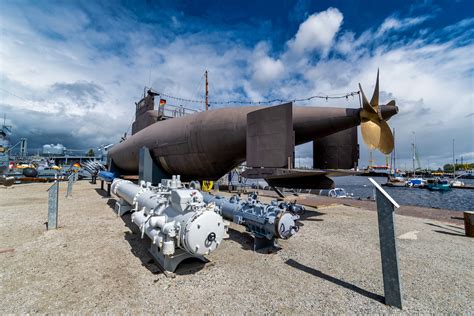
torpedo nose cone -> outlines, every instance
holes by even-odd
[[[391,118],[391,117],[399,112],[399,110],[398,106],[392,105],[383,105],[378,107],[380,107],[380,109],[381,115],[384,120],[387,120]]]

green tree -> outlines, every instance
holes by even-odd
[[[93,149],[89,149],[86,155],[86,156],[90,157],[94,157],[95,155],[94,150]]]
[[[451,164],[445,164],[443,167],[444,172],[453,172],[453,165]]]

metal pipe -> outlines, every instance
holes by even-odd
[[[276,238],[287,239],[296,233],[299,229],[296,220],[300,218],[297,214],[289,212],[287,205],[279,205],[276,201],[271,204],[264,204],[258,201],[256,195],[249,196],[248,200],[242,200],[237,196],[233,196],[228,199],[224,197],[212,195],[208,193],[202,193],[204,202],[209,203],[213,202],[220,208],[222,216],[227,219],[231,220],[235,223],[244,226],[257,237],[263,237],[270,240]]]

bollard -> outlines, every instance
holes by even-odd
[[[56,180],[52,186],[47,190],[48,192],[48,213],[47,230],[52,229],[56,229],[57,227],[58,211],[58,203],[59,185],[59,181]]]
[[[469,237],[474,237],[474,212],[472,211],[466,211],[465,210],[464,215],[465,234],[465,235]]]
[[[402,310],[402,302],[401,285],[398,256],[397,251],[397,244],[395,236],[395,231],[394,214],[395,208],[399,208],[399,206],[385,190],[376,182],[372,178],[368,178],[376,188],[376,197],[380,246],[383,278],[385,302],[386,305],[395,306]]]

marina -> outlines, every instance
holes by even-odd
[[[387,191],[392,196],[402,205],[412,205],[431,208],[438,208],[462,211],[470,211],[474,209],[473,190],[454,189],[448,192],[434,192],[421,188],[411,188],[404,186],[402,187],[384,187]],[[361,197],[362,199],[373,198],[373,190],[370,186],[366,177],[341,177],[336,179],[336,185],[345,189],[347,192],[352,193],[357,197]],[[382,185],[387,182],[385,178],[373,178]],[[462,180],[469,185],[474,185],[474,181],[469,179]]]

